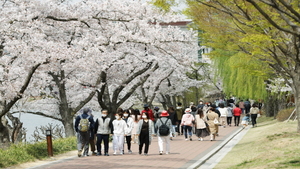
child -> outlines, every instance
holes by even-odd
[[[249,116],[251,115],[247,114],[245,114],[247,115],[243,117],[242,120],[241,125],[242,123],[243,127],[244,129],[247,125],[248,127],[249,120],[250,120]]]
[[[123,114],[120,110],[115,116],[115,120],[112,122],[113,126],[113,145],[114,151],[113,155],[115,155],[117,154],[117,150],[119,150],[119,151],[122,156],[123,152],[124,141],[125,131],[127,126],[126,122],[122,119]]]

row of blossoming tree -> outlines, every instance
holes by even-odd
[[[0,23],[1,52],[0,57],[0,115],[1,119],[0,126],[0,143],[15,142],[22,127],[21,121],[10,114],[21,112],[37,114],[52,118],[62,122],[67,137],[74,135],[73,122],[74,115],[84,106],[106,109],[114,113],[118,107],[128,108],[138,99],[151,104],[155,98],[165,95],[177,95],[184,91],[191,86],[199,84],[186,76],[197,53],[197,44],[194,31],[183,31],[176,27],[170,26],[161,26],[161,23],[167,23],[179,21],[179,17],[171,13],[161,13],[146,3],[132,0],[101,0],[69,1],[47,0],[43,1],[37,0],[0,0]],[[13,122],[14,129],[10,131],[7,126],[7,118]]]

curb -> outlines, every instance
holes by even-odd
[[[201,166],[202,165],[213,156],[217,153],[237,135],[243,130],[245,129],[243,128],[240,129],[231,135],[225,140],[215,148],[207,154],[201,158],[193,164],[188,167],[187,169],[195,169]]]

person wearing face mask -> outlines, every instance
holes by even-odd
[[[132,153],[131,148],[131,135],[134,123],[133,120],[134,119],[130,117],[130,111],[134,111],[129,109],[125,111],[123,115],[123,119],[126,123],[125,135],[126,135],[125,138],[128,150],[129,155],[130,154]],[[123,153],[124,155],[124,151],[123,149]]]
[[[97,119],[95,124],[94,127],[94,131],[97,137],[97,143],[96,141],[97,151],[97,156],[98,156],[102,155],[101,151],[101,147],[102,141],[103,139],[104,145],[104,156],[109,156],[108,152],[109,148],[109,136],[111,132],[111,126],[112,128],[111,119],[106,115],[108,115],[108,111],[106,110],[102,110],[101,113],[101,117]]]
[[[119,111],[115,116],[115,120],[112,122],[113,126],[113,143],[114,153],[112,154],[116,155],[118,150],[121,155],[123,154],[124,138],[126,135],[125,136],[125,131],[127,126],[126,122],[122,119],[123,115],[123,112]]]
[[[142,118],[138,123],[137,132],[139,139],[138,138],[139,144],[139,154],[141,155],[143,146],[145,143],[144,155],[147,156],[148,154],[149,145],[151,144],[152,136],[154,133],[154,124],[153,122],[149,117],[148,113],[144,112],[143,114],[142,112]]]

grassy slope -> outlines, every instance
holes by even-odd
[[[280,168],[300,168],[300,133],[296,133],[297,122],[278,122],[274,120],[263,117],[258,120],[258,127],[250,129],[240,142],[225,156],[215,168],[218,169],[249,169],[247,168],[256,169],[260,169],[264,168],[268,169],[273,168],[279,169]]]

